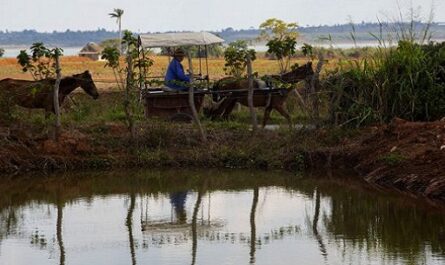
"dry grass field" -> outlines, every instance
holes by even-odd
[[[66,76],[81,72],[87,70],[91,71],[98,88],[105,90],[114,88],[114,77],[111,69],[105,67],[105,61],[93,61],[87,58],[75,56],[64,56],[61,60],[62,74]],[[27,79],[32,79],[31,74],[22,72],[22,71],[15,58],[0,58],[0,79],[8,78]],[[274,74],[278,73],[278,65],[276,61],[264,58],[258,58],[253,64],[254,71],[259,73],[259,75]],[[212,80],[216,80],[221,78],[225,75],[224,70],[224,58],[209,58],[208,63],[209,71],[209,75]],[[153,56],[151,57],[154,61],[154,65],[150,70],[150,76],[164,76],[168,64],[168,60],[166,56]],[[194,58],[193,65],[196,74],[199,72],[199,60]],[[292,63],[304,64],[307,61],[304,59],[295,59]],[[202,73],[206,74],[205,66],[206,66],[204,58],[201,62],[202,68]],[[183,62],[186,69],[187,62]]]

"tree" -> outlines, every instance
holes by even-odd
[[[99,45],[100,46],[103,48],[110,47],[114,47],[119,49],[121,44],[121,41],[122,40],[113,38],[114,39],[107,39],[100,42]]]
[[[124,13],[124,10],[117,8],[115,8],[113,13],[109,13],[109,16],[112,18],[116,18],[116,21],[118,25],[119,38],[120,44],[120,54],[123,54],[122,38],[121,25],[121,20]]]
[[[247,57],[249,56],[250,60],[253,61],[256,59],[256,54],[254,49],[248,49],[247,42],[239,40],[229,44],[229,46],[225,49],[224,54],[225,61],[226,61],[224,69],[227,74],[232,75],[237,78],[241,78],[243,74],[246,70],[247,64]]]
[[[2,48],[0,48],[0,59],[4,54],[5,50]]]
[[[17,58],[18,62],[22,67],[22,71],[31,73],[31,74],[35,80],[40,80],[50,78],[54,78],[56,73],[55,64],[56,55],[62,56],[63,49],[58,48],[52,49],[46,48],[42,42],[36,42],[30,47],[31,55],[28,54],[26,50],[21,50]]]
[[[290,65],[290,60],[292,56],[296,54],[296,49],[297,39],[299,35],[297,31],[298,24],[294,23],[287,23],[281,20],[274,18],[272,18],[267,20],[260,25],[261,32],[260,35],[260,39],[266,40],[268,48],[268,53],[273,54],[279,62],[280,70],[281,73],[285,73],[288,69]]]
[[[42,42],[38,42],[31,45],[31,56],[25,50],[21,50],[17,58],[18,62],[22,67],[22,72],[30,72],[35,80],[39,80],[52,78],[56,79],[53,90],[53,101],[54,111],[56,115],[55,124],[55,137],[57,141],[59,135],[61,126],[60,117],[59,92],[59,87],[61,80],[60,56],[63,56],[63,50],[59,48],[48,49]]]
[[[104,67],[108,67],[112,68],[119,89],[125,91],[125,95],[123,103],[128,128],[131,133],[132,137],[135,137],[134,117],[133,117],[135,102],[137,97],[134,96],[134,89],[138,83],[142,83],[144,78],[147,75],[141,71],[148,71],[154,62],[147,56],[140,58],[138,55],[137,39],[133,36],[132,32],[125,30],[122,42],[127,48],[126,60],[124,65],[120,64],[119,57],[120,54],[116,47],[107,47],[103,50],[101,58],[107,61]]]

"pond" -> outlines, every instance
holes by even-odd
[[[207,170],[173,170],[151,171],[136,171],[88,172],[77,174],[60,174],[45,176],[0,177],[0,265],[80,264],[243,264],[445,264],[445,209],[403,195],[379,191],[342,172],[296,174],[269,171]]]

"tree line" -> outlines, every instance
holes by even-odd
[[[60,46],[64,47],[75,46],[82,46],[91,41],[99,43],[108,39],[118,38],[118,31],[109,31],[102,28],[97,30],[89,31],[79,31],[67,30],[63,32],[38,32],[35,30],[11,31],[0,31],[0,45],[30,45],[37,41],[45,43],[51,46]],[[369,33],[378,33],[382,24],[376,23],[363,23],[357,24],[340,24],[331,26],[327,25],[298,27],[298,31],[301,35],[301,39],[308,41],[317,40],[321,37],[331,36],[333,40],[345,40],[350,39],[350,33],[354,31],[357,41],[363,41],[374,40],[374,37]],[[255,40],[261,32],[260,28],[240,29],[234,29],[229,27],[214,32],[223,38],[228,43],[238,40]],[[433,38],[440,39],[445,39],[445,24],[437,23],[431,23],[431,32],[434,32]],[[420,28],[427,25],[419,22],[415,25]],[[396,24],[387,23],[382,26],[389,27]]]

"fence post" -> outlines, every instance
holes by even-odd
[[[133,63],[132,59],[131,54],[130,52],[127,52],[127,58],[126,56],[127,64],[127,74],[125,90],[125,96],[124,109],[126,116],[128,124],[128,128],[130,132],[132,139],[136,139],[136,132],[133,117],[132,107],[131,90],[134,85],[133,67]]]
[[[254,90],[253,85],[253,77],[252,62],[250,56],[251,55],[247,55],[246,62],[247,66],[248,82],[248,104],[251,116],[251,119],[253,132],[256,132],[258,128],[257,119],[256,113],[254,108],[253,101]]]
[[[320,53],[318,57],[318,62],[313,76],[312,77],[310,85],[311,87],[312,102],[313,116],[312,114],[313,121],[316,127],[318,127],[320,122],[319,111],[319,95],[318,95],[320,83],[319,78],[320,73],[322,69],[324,62],[324,58],[322,54]]]
[[[201,137],[204,142],[207,142],[207,139],[206,134],[200,122],[197,110],[196,109],[194,101],[194,89],[193,85],[190,85],[189,89],[188,90],[188,98],[189,104],[195,124],[197,125],[200,132]],[[189,51],[187,55],[188,59],[189,68],[190,76],[190,80],[192,84],[193,81],[193,67],[192,60],[190,52]]]
[[[61,76],[60,61],[59,59],[60,55],[58,50],[56,47],[55,52],[55,60],[56,76],[56,80],[54,88],[53,100],[53,104],[55,113],[55,140],[57,141],[59,137],[61,128],[60,114],[59,95],[59,88],[61,80]]]

